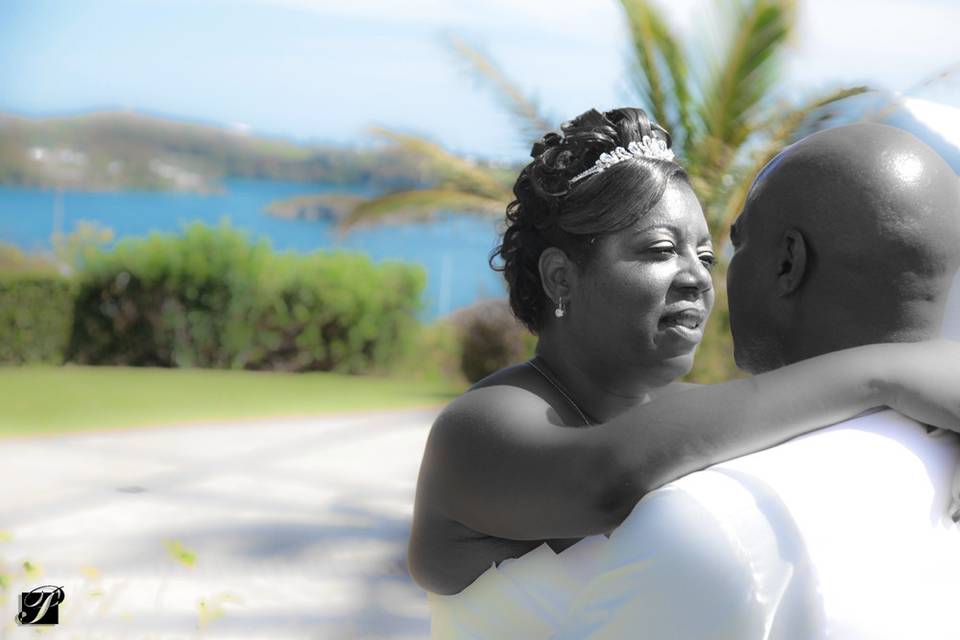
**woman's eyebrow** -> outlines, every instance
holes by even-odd
[[[657,230],[666,230],[670,231],[675,234],[679,233],[679,229],[675,226],[670,224],[654,224],[639,229],[635,229],[632,235],[637,236],[650,231]]]

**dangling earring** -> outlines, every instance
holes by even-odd
[[[558,300],[557,306],[555,310],[555,317],[559,319],[565,317],[565,311],[564,302],[562,296]]]

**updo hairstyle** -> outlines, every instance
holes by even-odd
[[[662,139],[670,148],[672,138],[663,127],[651,121],[643,110],[636,108],[620,108],[602,113],[592,109],[561,125],[562,134],[548,133],[534,144],[531,153],[533,159],[521,172],[513,188],[515,199],[506,209],[506,227],[501,242],[490,256],[491,268],[503,272],[508,285],[511,310],[535,334],[543,327],[546,312],[553,303],[545,294],[539,272],[539,259],[545,249],[552,246],[560,248],[582,269],[592,257],[592,245],[597,238],[629,227],[659,202],[671,178],[688,179],[680,165],[671,161],[643,158],[622,161],[601,172],[571,183],[572,178],[593,166],[601,154],[642,140],[644,136]]]

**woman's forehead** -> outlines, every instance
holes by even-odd
[[[690,188],[684,183],[670,184],[658,203],[643,215],[638,218],[627,230],[631,235],[644,233],[660,228],[669,228],[686,233],[694,232],[700,235],[707,235],[707,225],[701,205]]]
[[[674,179],[669,181],[662,196],[655,206],[651,208],[650,214],[660,209],[672,209],[677,208],[693,210],[702,216],[702,208],[692,188],[685,180]]]

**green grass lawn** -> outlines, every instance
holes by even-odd
[[[387,409],[444,404],[464,389],[449,382],[322,373],[298,374],[188,369],[157,369],[77,366],[49,367],[26,366],[22,367],[0,367],[0,436],[49,433],[210,420],[302,415],[342,411]]]

